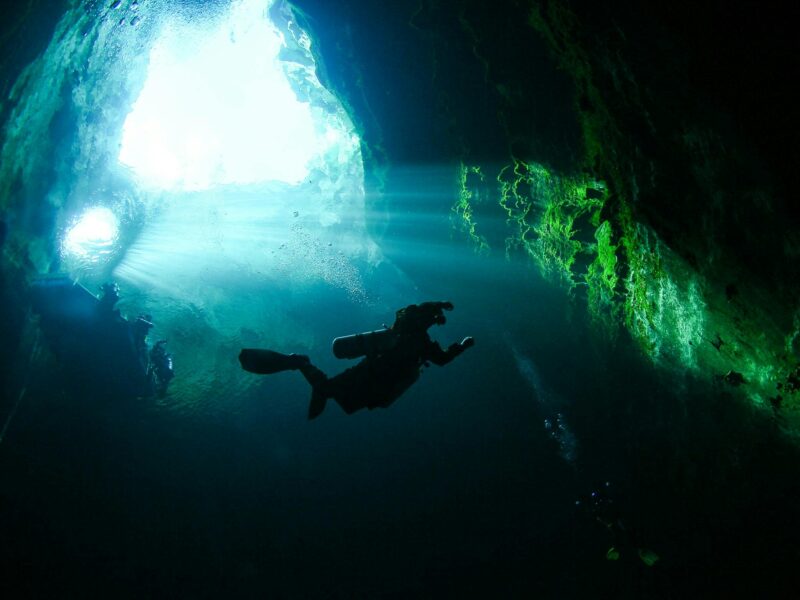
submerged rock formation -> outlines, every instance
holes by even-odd
[[[800,399],[786,385],[800,358],[800,323],[797,218],[791,209],[792,165],[797,163],[797,116],[785,76],[798,66],[788,19],[771,12],[752,16],[745,7],[727,6],[716,12],[675,7],[650,12],[630,3],[507,2],[501,5],[478,2],[397,3],[389,10],[346,1],[334,11],[314,1],[299,1],[327,65],[327,83],[349,103],[361,128],[373,185],[383,193],[387,213],[402,208],[391,200],[409,184],[386,168],[419,163],[448,165],[458,190],[451,199],[453,223],[480,253],[525,254],[587,310],[597,327],[613,337],[624,329],[653,361],[670,370],[686,370],[711,379],[732,371],[743,373],[742,394],[768,414],[780,405],[780,422],[791,433],[800,423]]]
[[[558,476],[625,480],[627,517],[663,560],[647,574],[613,571],[598,588],[629,598],[780,593],[795,576],[779,562],[797,556],[800,407],[800,223],[792,207],[800,128],[792,88],[798,60],[795,9],[769,10],[743,3],[659,7],[635,2],[543,0],[459,1],[295,0],[271,8],[289,42],[286,53],[299,97],[308,93],[310,64],[329,93],[315,108],[336,112],[350,140],[344,153],[359,160],[352,171],[333,169],[329,159],[291,202],[313,191],[323,195],[327,205],[284,210],[274,240],[251,235],[252,214],[242,209],[261,192],[245,189],[227,222],[214,190],[161,213],[204,225],[189,235],[184,255],[228,241],[276,264],[278,277],[247,271],[256,280],[229,294],[251,304],[218,320],[207,308],[228,292],[229,255],[214,255],[215,286],[207,286],[204,260],[201,281],[172,304],[170,338],[194,364],[176,376],[177,406],[220,405],[219,398],[241,384],[235,357],[241,342],[266,346],[266,334],[308,346],[322,338],[305,323],[317,300],[274,292],[292,277],[345,290],[347,311],[370,295],[365,270],[394,264],[429,289],[448,277],[436,251],[458,246],[496,279],[474,283],[489,288],[507,274],[496,266],[523,263],[553,284],[540,294],[572,315],[575,330],[541,345],[573,358],[564,381],[551,386],[523,334],[500,332],[494,345],[528,383],[547,417],[548,437],[567,464]],[[125,117],[143,86],[147,49],[166,15],[220,15],[229,2],[116,0],[93,2],[33,0],[9,8],[0,37],[2,160],[0,167],[0,270],[2,415],[14,414],[37,346],[28,293],[31,278],[62,268],[57,239],[73,209],[106,190],[126,225],[121,242],[127,247],[170,238],[169,228],[142,233],[151,214],[142,190],[111,171]],[[519,540],[487,560],[483,573],[439,573],[429,564],[431,577],[448,592],[474,593],[482,575],[487,595],[501,578],[512,592],[531,588],[529,557]],[[182,513],[177,499],[219,493],[203,484],[198,495],[173,491],[170,474],[154,470],[167,492],[152,503],[152,512]],[[8,459],[18,480],[52,490],[47,474],[33,475],[22,451]],[[515,298],[513,325],[533,322],[539,296]],[[254,581],[261,541],[242,551],[242,580]],[[154,521],[145,510],[129,532],[143,556],[159,536],[140,538],[139,524]],[[45,497],[13,531],[15,540],[27,540]],[[356,173],[357,202],[337,213],[351,198],[334,183]],[[242,494],[262,471],[250,464],[232,488]],[[205,563],[222,571],[240,556],[223,557],[216,546]],[[145,473],[163,459],[155,442],[139,463]],[[208,514],[198,503],[178,532],[185,533]],[[177,457],[194,449],[178,435],[168,445]],[[71,540],[49,558],[56,565],[69,554],[78,545]],[[52,432],[31,426],[27,449]],[[156,441],[163,439],[152,419],[138,426]],[[294,573],[305,573],[305,542],[291,539],[303,561]],[[288,470],[290,451],[281,447],[277,470]],[[91,441],[74,456],[97,461]],[[195,554],[186,555],[180,573],[193,573]],[[440,491],[437,507],[450,509],[454,498]],[[185,275],[176,268],[162,278],[169,286]],[[177,419],[161,426],[170,435],[186,425]],[[229,465],[213,450],[219,473],[229,474]],[[23,485],[12,506],[29,506]],[[127,498],[113,498],[113,507],[129,509]],[[496,574],[516,572],[524,586]],[[578,544],[598,540],[581,529]],[[244,510],[262,511],[254,495]],[[29,556],[38,553],[36,538],[25,547]],[[201,288],[210,302],[191,302]],[[172,573],[153,579],[178,585]],[[572,589],[594,592],[594,580]],[[273,552],[280,558],[286,549],[279,538]],[[319,230],[359,234],[326,237]],[[63,401],[62,415],[80,408]],[[296,267],[304,261],[315,264],[301,274]],[[583,555],[574,564],[597,566]],[[558,594],[552,581],[540,589]],[[258,311],[259,328],[247,322]],[[51,408],[42,401],[37,417]]]

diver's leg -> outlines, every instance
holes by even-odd
[[[247,371],[259,374],[271,374],[289,370],[295,370],[300,368],[305,365],[309,364],[309,360],[307,356],[294,354],[284,354],[270,350],[264,349],[242,349],[239,356],[239,360],[243,369]]]
[[[351,414],[367,406],[368,399],[373,391],[371,384],[374,377],[370,369],[371,365],[367,360],[330,378],[322,371],[310,363],[298,368],[312,387],[312,395],[309,407],[309,419],[315,418],[324,411],[327,398],[333,398],[346,414]]]
[[[368,399],[373,391],[372,386],[374,378],[367,361],[363,361],[355,366],[347,369],[328,380],[326,387],[329,397],[333,398],[345,413],[349,415],[367,406]]]
[[[312,387],[312,393],[309,405],[308,416],[309,420],[313,419],[320,415],[324,410],[327,398],[330,397],[329,380],[326,374],[309,362],[299,368],[300,371]]]
[[[325,386],[329,380],[326,374],[309,362],[309,363],[302,366],[299,369],[312,388],[321,388]]]
[[[362,391],[364,375],[362,367],[357,366],[346,370],[330,378],[314,365],[309,364],[300,368],[301,372],[312,387],[312,396],[309,408],[309,419],[313,419],[324,411],[327,398],[332,398],[336,401],[346,414],[351,414],[358,410],[366,405]]]

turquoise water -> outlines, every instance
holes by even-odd
[[[656,366],[625,333],[612,337],[589,320],[585,297],[553,280],[523,255],[503,252],[504,222],[481,222],[494,250],[481,253],[454,218],[462,162],[441,152],[464,141],[424,109],[406,107],[387,82],[381,112],[395,111],[383,146],[374,142],[377,117],[356,110],[358,92],[345,103],[325,85],[347,66],[324,63],[313,38],[299,26],[308,21],[325,36],[324,9],[309,3],[304,18],[279,1],[264,18],[265,3],[214,4],[131,3],[69,5],[51,36],[38,40],[43,53],[15,79],[3,109],[3,300],[9,311],[0,450],[0,560],[11,589],[25,596],[238,597],[448,597],[643,598],[708,597],[781,586],[789,579],[779,561],[796,555],[791,536],[797,525],[794,448],[776,440],[774,422],[735,400],[725,385],[669,365]],[[476,345],[443,369],[432,365],[392,407],[346,415],[332,402],[316,421],[306,421],[310,386],[295,371],[260,377],[241,371],[236,355],[243,346],[303,353],[331,376],[354,363],[331,355],[333,338],[392,324],[396,309],[428,299],[454,302],[447,324],[430,332],[443,346],[473,335]],[[151,316],[150,344],[166,338],[176,376],[164,397],[109,392],[107,373],[90,364],[73,373],[74,358],[58,354],[49,332],[29,309],[28,285],[39,276],[67,275],[96,295],[108,280],[120,284],[122,317]],[[560,169],[567,162],[574,123],[558,122],[566,107],[551,112],[562,142],[549,164]],[[256,82],[280,76],[296,105],[278,107]],[[88,211],[99,207],[114,214],[114,221],[78,227]],[[478,144],[490,159],[500,142],[474,123]],[[258,45],[277,30],[284,46],[274,61],[265,61],[272,47]],[[460,89],[460,71],[436,74]],[[554,99],[561,99],[563,82],[550,73]],[[452,116],[482,103],[480,97],[450,110]],[[412,147],[406,139],[438,140]],[[277,133],[290,120],[295,130]]]

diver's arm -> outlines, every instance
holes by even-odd
[[[427,355],[425,359],[439,366],[444,366],[458,356],[468,348],[474,345],[474,339],[471,337],[467,337],[460,342],[454,343],[449,346],[447,350],[443,350],[437,342],[433,342],[429,345]]]

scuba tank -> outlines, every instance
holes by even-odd
[[[334,338],[332,349],[335,356],[341,359],[376,355],[394,348],[397,342],[398,336],[392,329],[386,328],[383,329]]]

